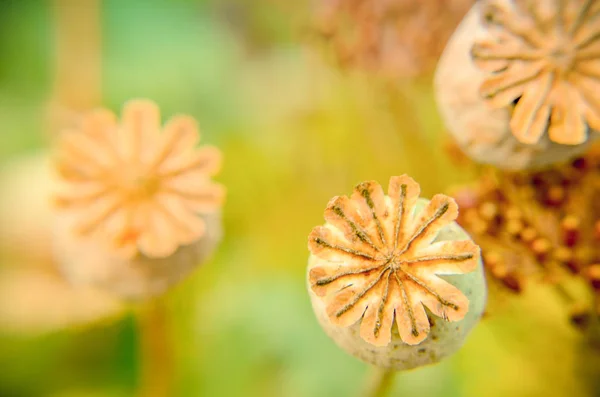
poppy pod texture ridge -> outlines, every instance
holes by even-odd
[[[387,196],[378,182],[370,181],[359,184],[350,197],[342,196],[332,198],[325,211],[326,225],[314,228],[309,237],[308,287],[314,311],[322,327],[338,345],[351,354],[373,365],[396,370],[409,369],[436,362],[460,348],[470,330],[480,319],[485,305],[486,289],[479,248],[454,221],[459,213],[454,199],[444,195],[436,195],[431,200],[419,199],[420,187],[410,176],[391,177]]]
[[[441,114],[450,132],[462,148],[476,161],[514,170],[542,167],[569,159],[584,152],[590,141],[599,138],[600,118],[600,54],[597,49],[600,44],[597,33],[600,29],[598,14],[598,2],[580,0],[565,2],[555,0],[533,1],[483,0],[474,5],[450,40],[438,65],[435,81],[436,95]]]
[[[84,116],[78,129],[64,132],[59,138],[56,157],[58,189],[55,199],[57,206],[55,225],[55,253],[66,275],[73,281],[93,284],[128,298],[141,298],[161,293],[190,272],[210,254],[220,239],[221,233],[220,211],[225,195],[224,188],[210,179],[220,170],[221,156],[219,150],[210,146],[195,147],[200,139],[195,119],[187,116],[174,116],[161,128],[159,108],[152,101],[134,100],[125,104],[120,122],[110,111],[99,109]]]

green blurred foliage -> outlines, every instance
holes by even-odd
[[[228,201],[225,208],[225,238],[214,258],[166,297],[175,353],[175,396],[358,396],[370,368],[345,353],[326,337],[314,318],[305,287],[306,238],[312,227],[323,222],[322,213],[330,197],[347,193],[361,180],[374,179],[386,184],[389,176],[408,173],[421,182],[425,197],[445,190],[451,185],[473,179],[472,173],[457,169],[443,153],[443,127],[437,116],[429,81],[407,81],[391,86],[360,74],[343,74],[326,66],[305,44],[303,30],[306,26],[307,4],[272,0],[238,1],[106,0],[103,5],[103,103],[117,112],[123,102],[134,97],[150,97],[160,105],[165,118],[178,112],[197,116],[203,130],[203,141],[218,145],[225,154],[225,166],[218,179],[228,187]],[[599,390],[593,383],[593,368],[599,364],[583,346],[581,338],[567,323],[563,305],[553,294],[542,287],[516,299],[508,298],[475,330],[462,351],[438,365],[398,375],[392,395],[437,396],[587,396]],[[96,397],[134,395],[139,380],[138,336],[132,314],[109,321],[42,334],[1,333],[0,344],[0,396]],[[51,85],[52,43],[52,16],[46,3],[3,1],[0,16],[0,128],[0,160],[48,146],[43,116]],[[19,266],[18,258],[12,258],[2,266]]]

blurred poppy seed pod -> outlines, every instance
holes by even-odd
[[[435,195],[431,201],[419,198],[420,186],[406,175],[391,178],[387,197],[379,184],[373,181],[362,183],[356,187],[351,197],[334,197],[329,203],[325,212],[326,225],[314,228],[309,237],[308,289],[317,319],[328,335],[343,349],[362,360],[377,366],[394,370],[405,370],[437,362],[460,348],[469,332],[479,320],[483,312],[486,298],[486,289],[479,248],[454,221],[459,213],[453,198],[442,195]]]
[[[52,209],[48,202],[48,195],[53,187],[50,169],[51,159],[46,151],[23,155],[2,163],[0,167],[0,218],[0,252],[7,253],[23,258],[29,258],[38,263],[51,263],[51,253],[52,249],[50,228],[52,217]],[[27,211],[19,211],[18,208],[27,208]]]
[[[206,260],[220,242],[222,236],[221,217],[219,211],[200,217],[206,225],[207,232],[195,242],[178,248],[174,253],[164,257],[150,257],[140,254],[130,257],[125,257],[108,249],[100,243],[90,238],[83,238],[72,232],[73,223],[65,217],[55,223],[55,256],[65,276],[74,284],[89,284],[128,300],[137,300],[160,295],[188,275],[199,265]]]
[[[600,26],[600,19],[596,17],[598,2],[580,0],[565,2],[551,0],[538,2],[499,0],[481,0],[474,5],[450,40],[439,62],[435,79],[437,101],[442,116],[450,132],[465,152],[476,161],[514,170],[542,167],[571,158],[585,151],[590,141],[598,138],[600,126],[600,53],[596,50],[600,42],[595,34]]]
[[[138,299],[160,294],[188,274],[212,252],[221,237],[220,209],[224,198],[224,188],[210,179],[220,169],[220,152],[216,148],[208,146],[195,147],[200,137],[195,120],[187,116],[173,116],[162,129],[158,107],[150,101],[129,101],[123,108],[122,122],[118,123],[114,115],[106,110],[97,110],[84,117],[80,129],[64,132],[59,139],[56,160],[58,179],[57,207],[55,225],[55,254],[66,276],[75,282],[92,284],[129,299]]]
[[[423,1],[405,0],[320,0],[315,3],[314,15],[316,32],[331,51],[334,58],[343,68],[363,70],[393,79],[428,75],[432,72],[448,38],[458,23],[470,7],[474,0],[427,0]]]

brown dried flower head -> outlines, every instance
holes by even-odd
[[[536,281],[559,286],[573,281],[574,277],[600,301],[600,285],[594,276],[596,267],[600,264],[600,166],[600,148],[596,147],[584,155],[564,164],[540,171],[530,172],[487,172],[475,185],[460,187],[454,194],[462,209],[457,222],[468,231],[482,248],[484,262],[488,276],[501,289],[518,293]],[[573,299],[577,305],[583,303]]]
[[[335,197],[329,203],[325,212],[326,225],[314,228],[309,237],[309,250],[321,261],[309,270],[309,281],[312,291],[322,299],[329,298],[326,310],[330,321],[340,327],[348,327],[360,321],[360,337],[374,346],[386,346],[392,340],[392,329],[395,320],[401,340],[408,345],[420,344],[430,333],[430,320],[425,308],[445,321],[457,321],[464,318],[469,309],[469,299],[456,287],[443,279],[440,275],[458,275],[474,271],[479,263],[479,247],[469,240],[434,242],[440,231],[454,221],[459,213],[455,200],[444,195],[435,195],[419,214],[415,214],[421,187],[413,180],[405,175],[391,178],[387,197],[379,184],[373,181],[361,183],[355,189],[351,197]]]
[[[409,0],[319,0],[315,9],[316,29],[319,34],[330,47],[335,58],[343,66],[375,73],[392,78],[422,75],[431,71],[452,31],[473,2],[473,0],[423,0],[419,1]]]
[[[481,15],[487,28],[487,35],[476,42],[471,51],[476,64],[488,74],[479,91],[493,108],[504,108],[516,102],[510,121],[511,131],[520,142],[531,144],[537,143],[547,130],[550,141],[574,146],[587,140],[589,130],[600,131],[600,2],[592,0],[546,0],[542,1],[520,0],[488,0],[483,2]]]
[[[116,252],[123,258],[130,258],[138,254],[151,258],[167,257],[175,252],[177,248],[198,241],[206,232],[206,223],[199,215],[219,211],[224,198],[224,187],[210,180],[220,169],[221,156],[219,150],[210,146],[196,147],[199,137],[197,122],[189,116],[174,116],[161,128],[158,106],[151,101],[135,100],[127,103],[123,109],[122,120],[118,122],[114,114],[104,109],[94,111],[83,118],[79,129],[66,132],[59,138],[57,162],[61,187],[57,200],[62,212],[73,218],[74,231],[77,235],[101,241],[107,248]]]

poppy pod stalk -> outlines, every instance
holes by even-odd
[[[138,299],[160,294],[188,274],[212,252],[221,237],[220,209],[224,198],[224,188],[210,179],[220,169],[220,151],[210,146],[196,147],[199,137],[196,121],[187,116],[174,116],[161,128],[158,106],[149,101],[135,100],[125,104],[120,122],[108,110],[96,110],[84,117],[79,129],[64,132],[59,138],[56,162],[59,187],[55,199],[57,206],[55,225],[55,253],[65,273],[71,281],[95,285],[125,298]]]
[[[571,1],[547,0],[538,2],[519,0],[481,0],[474,5],[450,40],[438,65],[435,82],[438,105],[448,129],[465,152],[477,161],[512,170],[538,168],[567,160],[584,152],[591,141],[600,138],[600,62],[599,41],[600,20],[597,16],[599,3],[591,0],[575,0]]]
[[[328,335],[343,349],[362,360],[379,367],[391,370],[405,370],[437,362],[460,348],[469,332],[481,317],[485,305],[486,289],[479,248],[454,221],[458,213],[457,205],[452,198],[438,194],[429,201],[419,198],[420,186],[413,180],[405,175],[391,178],[387,195],[378,183],[371,181],[359,184],[350,197],[333,197],[325,211],[325,225],[314,228],[309,237],[308,289],[317,319]]]

